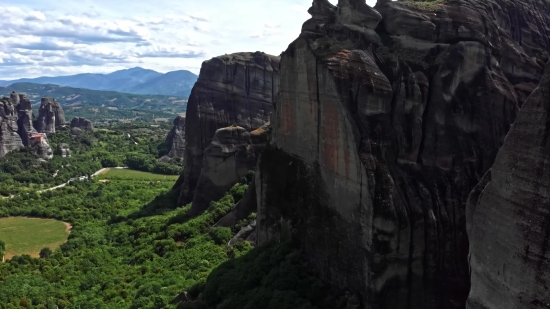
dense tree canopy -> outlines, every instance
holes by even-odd
[[[0,195],[7,196],[23,192],[30,192],[59,185],[74,177],[90,175],[103,167],[129,166],[134,169],[168,175],[177,175],[181,172],[182,162],[180,158],[175,158],[168,163],[158,162],[158,158],[165,152],[165,138],[169,129],[168,125],[150,127],[150,124],[142,123],[138,124],[120,124],[97,129],[93,132],[87,132],[77,137],[70,137],[68,131],[61,131],[47,136],[52,149],[56,149],[58,143],[68,144],[71,152],[71,158],[65,158],[55,155],[53,159],[43,163],[29,148],[9,153],[4,158],[0,159]]]

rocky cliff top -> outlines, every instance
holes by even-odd
[[[265,63],[270,61],[277,65],[280,60],[280,57],[264,53],[265,52],[236,52],[238,53],[227,54],[215,57],[209,60],[203,61],[203,67],[207,64],[214,62],[221,61],[226,64],[240,63],[250,65],[256,65],[262,68],[265,68]]]
[[[55,128],[65,124],[65,118],[63,110],[59,102],[52,98],[45,97],[41,99],[41,105],[39,109],[39,114],[37,119],[35,125],[36,130],[41,133],[55,133]]]
[[[178,184],[182,183],[179,204],[183,205],[193,201],[197,184],[201,173],[202,162],[205,149],[209,146],[217,130],[221,128],[237,125],[248,131],[256,129],[265,124],[269,119],[279,85],[279,57],[274,56],[259,52],[245,52],[219,56],[203,62],[198,80],[194,86],[188,102],[185,123],[185,172]]]
[[[372,9],[362,0],[339,0],[337,7],[324,0],[314,0],[309,12],[313,17],[304,23],[300,36],[281,56],[279,94],[272,116],[273,133],[270,145],[262,154],[256,179],[258,198],[258,243],[265,243],[280,236],[281,222],[286,220],[310,265],[325,280],[359,295],[367,308],[464,308],[470,287],[465,208],[468,195],[491,166],[520,108],[540,81],[549,52],[550,14],[548,3],[541,0],[513,1],[509,0],[381,1]]]

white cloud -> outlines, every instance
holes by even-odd
[[[25,19],[25,21],[42,21],[46,20],[46,18],[44,14],[41,12],[36,11],[29,13],[29,14]]]
[[[227,53],[262,50],[267,53],[278,55],[299,35],[302,23],[310,17],[307,12],[312,0],[235,0],[231,1],[215,0],[159,0],[155,1],[103,0],[56,1],[52,0],[2,0],[0,7],[0,79],[70,74],[88,72],[108,72],[120,69],[141,66],[163,72],[185,69],[198,73],[202,62],[209,58]],[[333,4],[338,0],[330,0]]]

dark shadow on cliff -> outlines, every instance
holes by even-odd
[[[345,293],[329,288],[315,276],[303,259],[301,253],[294,247],[290,241],[279,243],[272,243],[252,250],[221,265],[212,271],[205,283],[197,284],[187,292],[174,299],[172,303],[179,303],[177,309],[229,309],[240,308],[244,309],[261,308],[283,309],[346,308],[349,302],[353,302],[358,299]],[[359,308],[359,302],[356,307],[350,308]]]

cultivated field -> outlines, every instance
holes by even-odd
[[[45,247],[49,247],[52,251],[56,249],[67,240],[71,226],[67,223],[50,219],[43,219],[19,217],[0,218],[0,239],[6,243],[7,254],[5,255],[5,259],[9,259],[16,255],[28,254],[34,257],[39,257],[40,250]]]
[[[96,177],[99,179],[104,179],[115,180],[119,179],[130,180],[144,180],[148,181],[161,180],[166,180],[173,181],[177,180],[179,176],[175,175],[164,175],[145,172],[127,169],[116,169],[112,168],[103,172]]]

